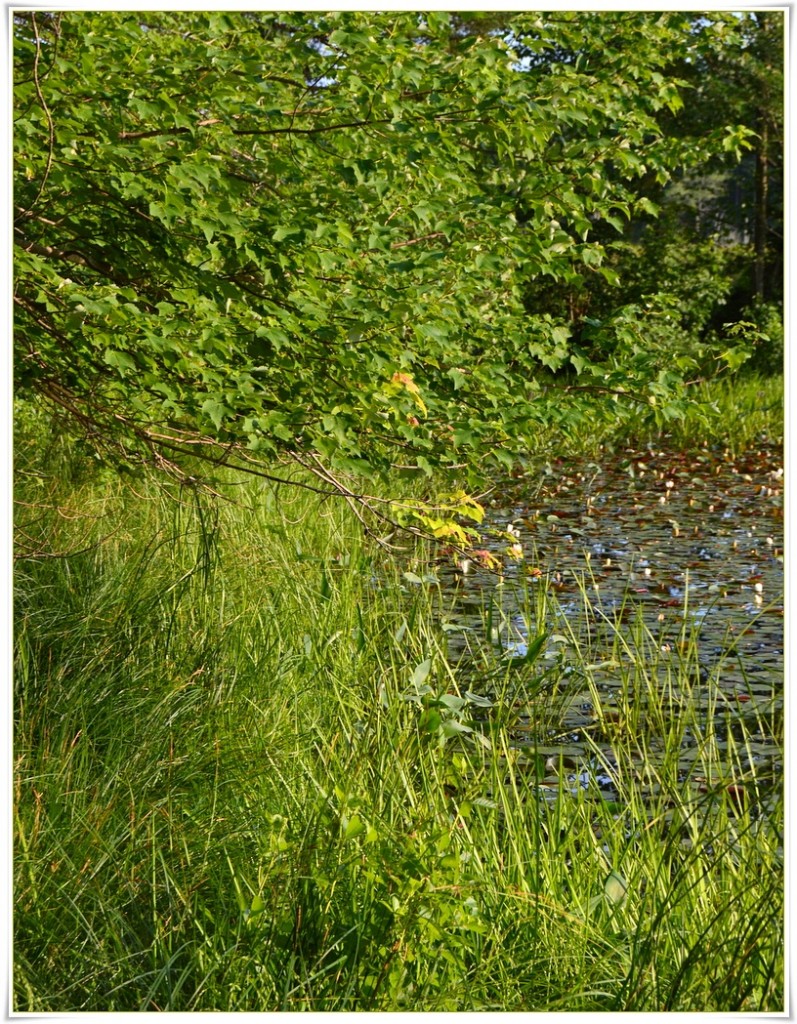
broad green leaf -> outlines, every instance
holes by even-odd
[[[412,681],[415,686],[419,686],[425,683],[426,680],[430,673],[432,663],[431,659],[425,659],[416,667],[413,673]]]
[[[349,840],[357,837],[363,834],[367,830],[367,826],[363,821],[360,816],[356,814],[347,819],[344,817],[343,821],[344,827],[344,839]]]
[[[604,883],[604,892],[608,901],[614,904],[620,903],[625,899],[628,889],[628,885],[625,879],[617,872],[612,870]]]

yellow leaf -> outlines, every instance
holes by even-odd
[[[420,394],[420,391],[412,376],[406,373],[397,372],[392,375],[391,382],[394,384],[405,388],[413,398],[416,404],[425,415],[427,412],[427,408]]]

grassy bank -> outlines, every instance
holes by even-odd
[[[779,1010],[782,1006],[782,804],[779,785],[756,775],[748,754],[759,732],[780,733],[777,717],[745,719],[720,743],[698,693],[697,636],[685,631],[678,659],[664,661],[660,646],[641,622],[604,623],[589,637],[549,638],[555,596],[536,586],[526,602],[529,633],[549,636],[524,662],[510,665],[486,639],[474,634],[467,665],[450,655],[445,596],[418,552],[397,563],[368,545],[343,507],[254,483],[228,489],[235,502],[215,504],[145,476],[128,480],[92,470],[79,454],[33,425],[19,436],[15,697],[15,1008],[20,1011],[200,1010]],[[539,785],[551,769],[533,749],[512,742],[521,715],[538,730],[556,730],[576,692],[595,685],[595,664],[617,664],[617,719],[598,722],[594,755],[599,761],[610,739],[618,801],[595,801],[559,763],[560,786]],[[686,733],[700,737],[691,767],[685,774],[679,753]]]
[[[657,423],[652,407],[645,404],[634,405],[619,397],[586,407],[576,416],[564,397],[559,421],[546,431],[541,429],[536,437],[538,448],[531,456],[596,454],[604,446],[611,448],[628,444],[666,441],[677,446],[722,445],[737,453],[765,438],[774,443],[782,443],[784,427],[782,376],[764,376],[752,373],[740,378],[716,378],[693,384],[688,393],[690,401],[683,406],[683,418]]]
[[[705,441],[725,444],[731,451],[740,452],[764,436],[774,443],[782,443],[784,428],[784,386],[782,377],[751,375],[741,378],[720,378],[696,386],[693,395],[695,402],[683,419],[668,426],[668,432],[675,443],[686,446]],[[701,403],[713,408],[712,414],[706,418],[700,410]]]

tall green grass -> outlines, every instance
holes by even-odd
[[[765,439],[774,444],[782,444],[784,433],[784,377],[750,374],[742,377],[720,378],[697,385],[692,395],[696,403],[689,407],[683,420],[675,421],[668,426],[668,432],[674,444],[689,445],[706,441],[720,443],[737,453]],[[712,411],[708,418],[699,410],[701,402]]]
[[[765,440],[774,444],[782,444],[784,427],[784,377],[749,373],[744,376],[718,377],[693,384],[688,391],[689,402],[684,405],[682,418],[657,422],[654,408],[643,404],[618,406],[612,402],[598,401],[576,413],[563,398],[559,422],[538,433],[535,439],[538,448],[531,456],[558,454],[567,456],[595,454],[604,447],[624,446],[629,444],[668,443],[676,446],[723,445],[735,454]]]
[[[294,492],[251,484],[227,489],[234,502],[213,502],[154,480],[86,471],[84,457],[57,441],[49,451],[38,428],[19,437],[15,665],[15,831],[14,1006],[17,1011],[540,1010],[778,1011],[783,1005],[782,803],[779,784],[757,778],[742,754],[757,723],[748,721],[720,751],[695,671],[697,638],[686,634],[678,659],[665,662],[658,641],[639,620],[535,645],[523,662],[508,662],[489,639],[500,608],[485,609],[485,631],[469,634],[470,656],[462,662],[449,651],[448,594],[439,587],[421,549],[397,563],[367,544],[344,510]],[[532,744],[518,745],[518,724],[556,731],[577,694],[594,695],[593,762],[607,761],[619,798],[606,802],[578,784],[578,766],[548,765]],[[539,586],[522,601],[531,637],[550,634],[556,599]],[[615,719],[602,718],[595,663],[616,664]],[[699,739],[693,766],[685,776],[679,755],[686,731]],[[727,780],[741,777],[749,797],[740,802]]]

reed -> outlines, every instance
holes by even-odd
[[[235,502],[212,502],[143,477],[86,470],[82,456],[56,443],[48,452],[39,428],[19,439],[15,667],[15,828],[14,1008],[19,1012],[110,1011],[355,1011],[584,1010],[775,1011],[783,1008],[783,805],[780,780],[765,774],[750,753],[763,729],[782,742],[782,715],[775,702],[732,717],[717,682],[702,684],[697,672],[699,633],[685,629],[677,656],[668,656],[642,619],[593,616],[591,631],[565,630],[555,595],[541,583],[518,584],[512,598],[532,639],[523,658],[509,658],[494,638],[509,614],[506,586],[487,599],[477,629],[451,617],[451,595],[422,548],[398,562],[371,548],[342,509],[294,493],[250,485],[228,489]],[[580,705],[590,705],[581,754],[552,758],[538,737],[562,732]],[[611,799],[592,784],[600,773],[611,779]]]

